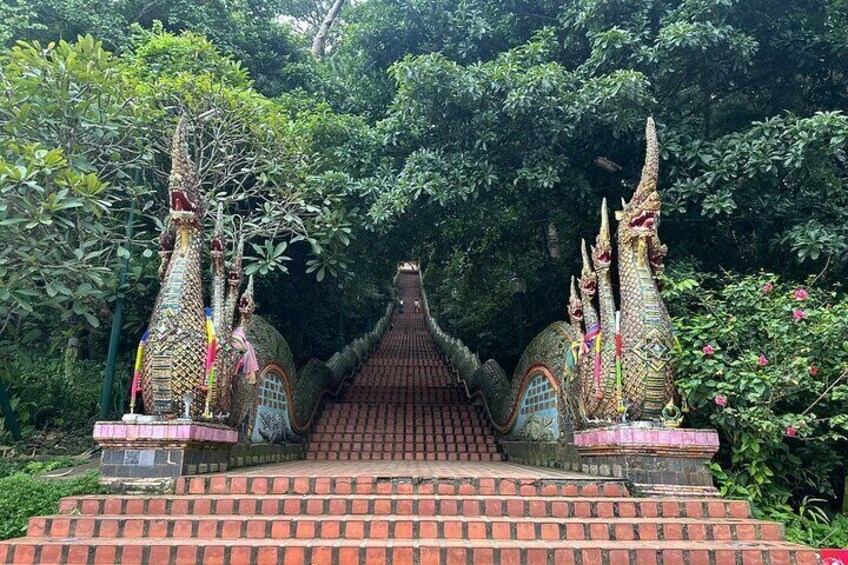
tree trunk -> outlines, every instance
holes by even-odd
[[[561,257],[561,253],[557,225],[552,221],[548,226],[546,236],[548,247],[548,252],[551,259],[558,261]]]
[[[316,58],[320,59],[325,55],[326,41],[332,27],[339,15],[344,4],[344,0],[335,0],[319,29],[313,41],[311,51]]]

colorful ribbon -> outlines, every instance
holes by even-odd
[[[217,341],[213,322],[211,309],[207,307],[204,311],[206,319],[207,349],[207,353],[205,366],[207,385],[206,403],[204,416],[211,417],[211,400],[214,396],[216,377],[215,364],[217,353]]]
[[[239,362],[237,370],[241,370],[247,375],[249,384],[256,384],[256,374],[259,370],[259,366],[255,350],[247,337],[245,329],[241,326],[233,330],[231,341],[232,345],[238,350],[243,352],[243,355]]]
[[[618,400],[618,404],[617,408],[618,412],[623,414],[626,410],[623,401],[623,391],[622,356],[622,338],[620,330],[620,312],[616,312],[615,318],[616,322],[615,331],[615,362],[616,384],[616,392]]]
[[[585,354],[589,352],[592,347],[596,347],[595,342],[600,340],[600,336],[601,328],[600,323],[596,323],[591,326],[587,332],[583,337],[583,342],[581,346],[581,352]]]
[[[138,345],[131,387],[130,413],[134,413],[137,395],[141,390],[141,373],[144,349],[150,334],[150,330],[146,330],[143,334]]]

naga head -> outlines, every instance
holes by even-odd
[[[590,300],[593,298],[597,290],[597,275],[593,270],[587,247],[585,240],[581,240],[582,262],[583,260],[581,275],[579,281],[580,290],[583,296]]]
[[[595,270],[599,272],[606,271],[610,268],[612,260],[612,250],[606,197],[602,200],[601,213],[601,226],[595,244],[592,248],[592,257]]]
[[[619,239],[626,243],[636,238],[648,238],[654,236],[657,232],[661,206],[659,195],[657,191],[657,184],[659,168],[659,155],[655,124],[653,118],[648,118],[646,126],[646,138],[647,144],[646,157],[640,181],[629,203],[625,204],[623,210],[616,215],[619,220]]]
[[[575,282],[575,277],[571,276],[571,283],[568,307],[568,311],[570,319],[574,323],[582,322],[584,317],[583,312],[582,302],[578,293]]]
[[[167,218],[159,237],[160,249],[161,247],[161,253],[168,254],[174,250],[175,239],[173,231],[171,229],[170,222]]]
[[[238,238],[234,252],[232,264],[227,274],[228,285],[232,288],[236,289],[241,285],[243,273],[242,267],[244,243],[244,237],[242,233]]]
[[[223,215],[223,204],[218,203],[215,227],[211,242],[211,251],[214,262],[219,265],[222,260],[223,262],[224,248]]]
[[[247,286],[239,301],[239,310],[240,318],[239,325],[245,328],[249,327],[255,308],[253,275],[249,276]]]
[[[194,166],[189,155],[187,136],[187,121],[184,115],[180,119],[173,137],[171,154],[172,162],[172,168],[169,180],[170,208],[170,217],[176,225],[199,224],[203,214],[200,193],[200,188]]]

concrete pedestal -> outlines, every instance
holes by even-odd
[[[671,429],[650,423],[636,422],[576,432],[574,438],[576,448],[581,458],[581,470],[586,473],[630,480],[636,488],[646,493],[679,496],[718,496],[708,465],[719,447],[718,435],[714,430],[694,429]]]
[[[168,481],[180,476],[227,471],[230,449],[238,441],[238,433],[234,429],[218,424],[184,421],[159,420],[139,422],[97,422],[94,428],[94,439],[102,447],[101,472],[105,484],[138,485],[147,485],[154,489],[159,486],[166,488]]]

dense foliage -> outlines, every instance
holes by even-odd
[[[331,34],[325,58],[316,62],[307,48],[330,3],[325,0],[147,1],[12,0],[0,8],[0,242],[0,375],[30,426],[81,425],[92,417],[110,320],[117,296],[129,298],[121,349],[127,356],[145,323],[157,284],[156,238],[163,218],[168,139],[181,112],[188,113],[203,188],[249,236],[247,270],[257,276],[259,312],[270,317],[287,337],[298,360],[329,356],[340,344],[366,329],[383,307],[395,262],[415,255],[425,268],[432,305],[442,325],[481,353],[510,367],[518,358],[520,328],[526,339],[565,313],[567,278],[578,271],[577,243],[596,234],[600,199],[628,198],[641,169],[644,118],[656,116],[662,149],[660,188],[664,203],[660,233],[671,249],[668,293],[682,346],[681,383],[691,403],[690,423],[717,426],[725,440],[715,477],[726,493],[750,498],[789,525],[799,541],[833,543],[838,526],[815,525],[824,498],[834,509],[846,466],[844,421],[846,353],[846,300],[837,282],[848,276],[848,7],[844,0],[365,0],[350,2]],[[511,297],[507,284],[516,274],[527,280],[527,295]],[[42,377],[31,369],[31,359],[47,359]],[[812,459],[823,462],[814,475],[800,463]],[[126,285],[117,284],[124,260],[130,265]],[[35,396],[40,379],[47,384],[44,405]],[[65,403],[73,402],[79,413],[68,416]],[[125,381],[113,400],[120,409]]]

